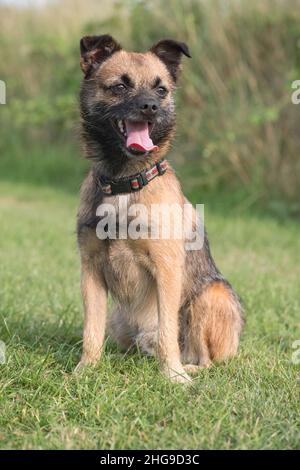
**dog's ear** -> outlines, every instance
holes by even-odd
[[[160,41],[151,47],[150,51],[155,54],[164,62],[168,69],[174,81],[177,81],[178,73],[180,68],[181,58],[183,54],[191,59],[191,56],[188,47],[184,42],[180,42],[170,39],[165,39]]]
[[[85,75],[86,78],[93,69],[97,68],[101,63],[115,52],[122,49],[120,45],[112,36],[108,35],[102,35],[98,36],[87,36],[83,37],[80,41],[80,48],[81,58],[80,62],[81,68]]]

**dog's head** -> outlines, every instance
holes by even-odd
[[[92,145],[96,154],[96,147],[103,157],[110,158],[117,155],[127,158],[141,159],[151,154],[162,155],[168,146],[175,122],[175,112],[173,98],[173,93],[178,75],[182,55],[190,56],[188,48],[186,44],[169,39],[163,40],[156,44],[146,53],[126,52],[109,34],[100,36],[87,36],[82,38],[80,43],[81,57],[81,67],[84,74],[81,90],[81,114],[84,138]]]

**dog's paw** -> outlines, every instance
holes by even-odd
[[[74,373],[80,373],[86,368],[87,364],[81,361],[76,365],[76,366],[74,370]]]
[[[192,379],[189,375],[185,373],[186,374],[179,374],[171,376],[170,379],[173,383],[178,383],[188,385],[192,383]]]
[[[90,360],[83,358],[81,358],[81,359],[77,365],[74,370],[74,373],[79,373],[88,368],[88,367],[92,367],[96,365],[97,364],[97,360],[94,360],[90,359]]]
[[[173,367],[175,368],[167,367],[163,370],[165,376],[174,383],[189,384],[193,381],[192,380],[191,377],[187,374],[183,367],[179,367]]]
[[[203,369],[210,367],[210,363],[206,363],[208,364],[200,365],[190,364],[186,364],[183,366],[185,371],[188,373],[193,374],[191,375],[196,374]]]

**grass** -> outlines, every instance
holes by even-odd
[[[299,366],[292,364],[292,342],[300,338],[299,321],[299,296],[300,254],[299,224],[286,220],[282,221],[253,214],[236,215],[211,209],[209,201],[200,201],[206,203],[206,222],[214,255],[221,269],[232,282],[244,300],[247,322],[239,356],[231,361],[201,372],[190,388],[170,384],[159,374],[156,362],[137,354],[123,354],[108,341],[101,364],[77,377],[72,372],[80,356],[81,344],[82,312],[79,290],[79,262],[74,231],[77,199],[72,192],[40,186],[2,181],[0,187],[1,246],[0,259],[0,337],[7,345],[7,363],[0,366],[0,448],[88,449],[215,448],[231,449],[276,448],[290,449],[299,447]],[[191,197],[199,202],[199,195],[195,192]]]

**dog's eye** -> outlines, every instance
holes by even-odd
[[[159,95],[159,96],[164,97],[167,95],[168,91],[164,86],[161,86],[156,89],[158,90],[156,90]]]
[[[117,84],[110,87],[110,89],[113,93],[118,94],[124,93],[126,90],[127,89],[125,85],[121,83],[119,84]]]

